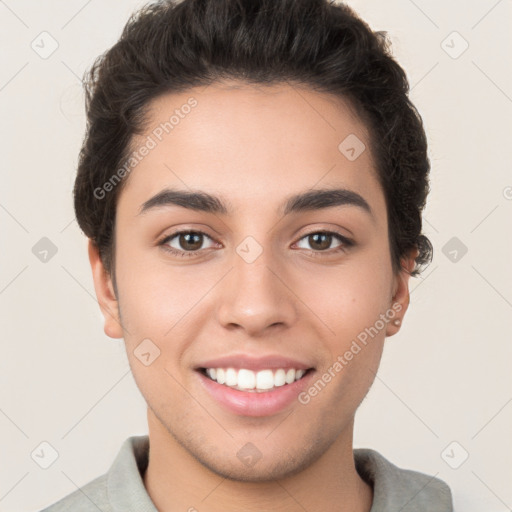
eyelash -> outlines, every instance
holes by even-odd
[[[353,241],[336,232],[323,230],[309,232],[299,239],[299,241],[312,235],[316,234],[331,235],[339,240],[342,244],[331,251],[327,250],[322,251],[316,250],[310,250],[310,251],[314,257],[327,255],[331,255],[338,252],[345,251],[356,244]],[[201,251],[200,250],[192,251],[177,250],[167,245],[171,240],[182,234],[196,234],[203,235],[211,239],[209,235],[201,231],[191,230],[185,230],[181,231],[178,231],[167,236],[157,244],[160,246],[166,251],[176,256],[183,257],[192,257]]]

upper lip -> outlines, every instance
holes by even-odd
[[[210,368],[222,368],[249,369],[254,371],[268,369],[286,369],[290,368],[306,370],[312,368],[312,365],[303,362],[296,359],[278,355],[258,356],[253,356],[246,354],[233,354],[221,357],[204,361],[197,365],[195,369]]]

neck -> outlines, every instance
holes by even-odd
[[[208,469],[179,444],[148,408],[148,420],[150,444],[149,463],[144,476],[144,486],[159,512],[194,511],[206,510],[210,512],[253,511],[269,510],[283,512],[295,512],[307,510],[335,510],[341,512],[370,512],[373,494],[372,487],[365,482],[356,471],[353,455],[352,443],[353,421],[347,429],[319,459],[303,471],[283,479],[265,482],[243,482],[226,479]]]

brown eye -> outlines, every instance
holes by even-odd
[[[187,230],[189,231],[179,231],[168,236],[158,244],[173,255],[183,257],[192,257],[201,252],[205,238],[213,242],[212,238],[205,233],[198,231]],[[346,250],[354,245],[354,242],[339,233],[327,231],[317,231],[304,236],[299,242],[306,241],[309,245],[309,251],[315,256],[329,255],[335,253]],[[331,248],[333,240],[338,240],[338,245]]]
[[[203,245],[205,237],[210,240],[212,239],[205,233],[198,231],[180,231],[167,236],[159,245],[163,246],[165,250],[179,256],[193,256],[202,249],[204,249]]]
[[[178,245],[182,248],[186,250],[196,250],[201,248],[202,242],[202,235],[198,233],[183,233],[178,235]]]
[[[316,233],[308,236],[309,242],[311,246],[314,250],[321,250],[321,251],[329,249],[332,241],[333,236],[328,234],[322,233]]]
[[[329,251],[330,253],[338,251],[354,245],[352,241],[341,235],[334,232],[321,231],[308,234],[300,240],[306,240],[313,252],[326,252],[333,247],[331,247],[334,238],[339,241],[338,245],[333,248],[333,251]]]

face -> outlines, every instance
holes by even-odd
[[[148,132],[134,139],[134,149],[153,146],[131,171],[117,203],[115,262],[117,297],[92,245],[90,251],[96,290],[105,314],[105,332],[112,337],[123,337],[135,380],[149,407],[148,418],[204,466],[225,477],[254,481],[281,478],[310,466],[342,439],[350,443],[354,413],[371,386],[380,360],[384,339],[397,331],[391,319],[402,318],[408,304],[407,273],[392,273],[385,199],[378,182],[367,131],[344,100],[286,84],[258,88],[224,83],[158,98],[151,105]],[[180,199],[179,193],[204,193],[215,197],[206,202],[199,197]],[[161,129],[174,113],[173,128]]]

